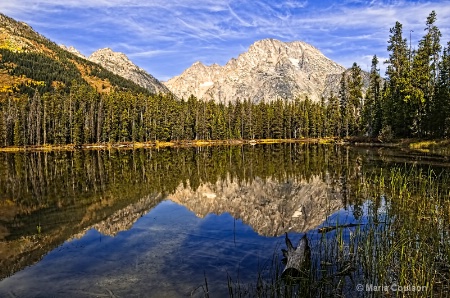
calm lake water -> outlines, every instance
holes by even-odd
[[[324,238],[336,237],[336,232],[319,233],[318,228],[354,224],[341,231],[344,241],[351,238],[356,228],[371,221],[369,209],[376,210],[378,221],[384,218],[386,203],[383,197],[363,197],[358,191],[374,174],[394,168],[409,172],[411,168],[447,173],[449,165],[444,157],[380,149],[353,148],[330,145],[279,144],[273,145],[122,151],[105,151],[0,153],[0,279],[0,297],[204,297],[207,289],[212,297],[228,297],[228,283],[257,287],[258,277],[270,277],[276,267],[283,268],[281,250],[286,247],[283,239],[286,232],[295,245],[306,232],[316,261],[322,253],[319,247]],[[349,283],[346,293],[352,293],[354,285]],[[356,267],[355,274],[364,274]]]

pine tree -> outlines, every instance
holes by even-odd
[[[349,137],[350,127],[350,105],[349,101],[348,94],[347,82],[345,77],[345,73],[343,73],[341,77],[340,83],[339,94],[339,107],[341,118],[341,136]]]
[[[190,140],[198,139],[197,138],[197,121],[198,119],[197,114],[198,106],[197,108],[198,102],[198,101],[196,97],[192,95],[188,98],[187,103],[187,108],[185,124],[185,139]]]
[[[426,122],[428,119],[428,123],[432,119],[432,115],[429,115],[430,109],[434,95],[437,81],[438,65],[439,55],[441,50],[440,41],[441,33],[435,24],[436,20],[436,15],[435,11],[432,11],[427,19],[425,31],[427,32],[424,37],[420,40],[416,56],[414,56],[412,68],[412,83],[414,88],[413,111],[416,118],[414,122],[414,134],[420,137],[426,135],[431,128]]]
[[[389,58],[385,63],[389,64],[386,71],[388,83],[383,114],[386,116],[384,120],[383,127],[391,127],[395,135],[405,137],[411,136],[411,131],[413,123],[413,118],[411,109],[412,91],[411,76],[409,56],[410,52],[408,49],[407,42],[402,36],[403,27],[401,23],[396,22],[395,26],[390,29],[390,36],[387,49],[390,53]]]
[[[284,133],[283,124],[284,115],[283,110],[283,102],[279,97],[276,101],[269,103],[271,104],[273,113],[271,129],[272,131],[272,137],[276,139],[280,139],[283,138]]]
[[[227,130],[226,122],[225,109],[225,105],[222,103],[220,103],[216,105],[214,115],[214,127],[212,131],[212,139],[217,140],[222,140],[226,139],[227,133],[226,128]]]
[[[347,77],[348,99],[348,109],[349,129],[351,135],[356,135],[360,132],[361,128],[361,121],[362,97],[362,87],[363,85],[361,73],[361,69],[355,61],[352,66],[350,70],[349,76]]]
[[[328,121],[328,125],[329,129],[328,136],[337,137],[341,136],[341,124],[342,124],[340,111],[340,106],[338,98],[333,94],[332,93],[328,99],[328,103],[326,107],[326,113]]]
[[[253,129],[251,137],[251,139],[259,139],[263,138],[264,125],[263,120],[263,116],[261,108],[261,104],[253,104],[252,107],[252,125]]]
[[[372,59],[369,82],[369,87],[366,93],[363,110],[363,117],[362,121],[363,125],[363,130],[368,136],[373,137],[378,136],[381,130],[382,120],[382,114],[381,103],[382,97],[381,82],[382,84],[381,78],[379,74],[378,63],[378,58],[375,54]]]
[[[120,116],[120,122],[119,137],[119,141],[124,142],[128,141],[130,128],[129,125],[130,121],[129,112],[127,109],[123,109]]]
[[[311,109],[310,107],[311,103],[308,97],[306,97],[304,101],[301,103],[303,103],[303,107],[302,109],[303,115],[302,119],[303,125],[302,124],[303,131],[302,136],[306,138],[309,138],[310,136],[311,128],[310,124],[311,118]]]
[[[301,106],[300,98],[296,97],[293,102],[292,113],[292,125],[293,137],[296,139],[300,137],[301,137],[301,114],[300,110]]]
[[[74,145],[79,146],[83,144],[84,143],[83,134],[83,108],[81,107],[75,112],[74,117],[74,122],[72,123],[73,127],[73,139],[72,141]]]
[[[231,116],[232,122],[231,121],[232,129],[232,138],[238,139],[242,139],[242,124],[243,118],[242,120],[243,108],[240,99],[237,99],[235,103],[231,105],[232,107],[231,111],[232,118]]]
[[[325,98],[322,96],[320,101],[318,115],[318,122],[319,126],[318,131],[318,137],[325,137],[327,136],[328,126],[328,120],[326,117],[326,111]]]
[[[253,119],[252,121],[253,115],[252,102],[248,99],[247,99],[243,101],[242,118],[243,118],[242,125],[242,129],[243,139],[252,139],[253,133]]]
[[[439,63],[439,75],[436,87],[435,95],[430,107],[430,111],[429,124],[432,129],[433,136],[438,137],[450,137],[450,42],[448,42],[447,47],[443,49],[442,59]]]
[[[284,114],[283,123],[284,132],[283,137],[285,139],[291,139],[293,136],[292,130],[292,126],[293,120],[292,121],[293,115],[292,117],[293,113],[292,102],[288,102],[284,104],[284,109],[283,116]]]

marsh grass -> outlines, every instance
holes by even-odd
[[[425,171],[414,166],[408,169],[395,168],[387,172],[382,170],[369,176],[359,187],[355,195],[366,200],[364,204],[365,213],[358,225],[348,225],[344,222],[332,222],[323,224],[336,227],[326,232],[311,231],[307,234],[311,247],[311,264],[302,278],[290,283],[279,279],[283,268],[279,254],[274,254],[271,262],[261,270],[258,279],[254,285],[243,285],[228,277],[229,297],[448,297],[450,289],[450,210],[449,194],[450,178],[445,172],[438,174],[432,170]],[[375,290],[371,286],[387,286],[387,289]]]
[[[446,156],[450,155],[450,140],[430,140],[426,141],[414,141],[410,143],[409,144],[409,148],[415,150],[417,150],[423,152],[429,152]]]

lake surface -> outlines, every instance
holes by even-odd
[[[444,157],[383,149],[353,148],[330,145],[278,144],[269,145],[148,150],[0,153],[0,297],[205,297],[207,292],[213,297],[228,297],[230,285],[256,290],[260,281],[270,279],[275,271],[283,268],[281,250],[286,247],[284,240],[286,232],[295,245],[306,232],[310,244],[315,265],[324,264],[333,255],[323,250],[324,240],[339,237],[350,244],[357,229],[372,222],[374,217],[385,222],[387,202],[383,196],[374,197],[360,191],[381,172],[418,170],[438,172],[440,177],[447,174],[449,165]],[[342,289],[349,296],[365,295],[355,291],[354,278]],[[328,233],[319,233],[318,228],[345,226]],[[353,276],[364,276],[364,269],[357,267],[352,270]],[[337,266],[330,271],[337,272],[341,267]]]

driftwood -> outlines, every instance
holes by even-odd
[[[350,224],[341,225],[335,226],[329,226],[323,227],[318,229],[318,233],[327,233],[336,229],[341,228],[345,228],[354,227],[362,225],[363,224],[352,224],[352,223]]]
[[[282,261],[286,266],[282,273],[281,277],[284,278],[290,277],[291,278],[298,278],[307,275],[309,270],[311,254],[306,234],[301,238],[296,248],[294,248],[286,232],[285,240],[287,248],[287,250],[283,249],[282,250],[284,258]]]

